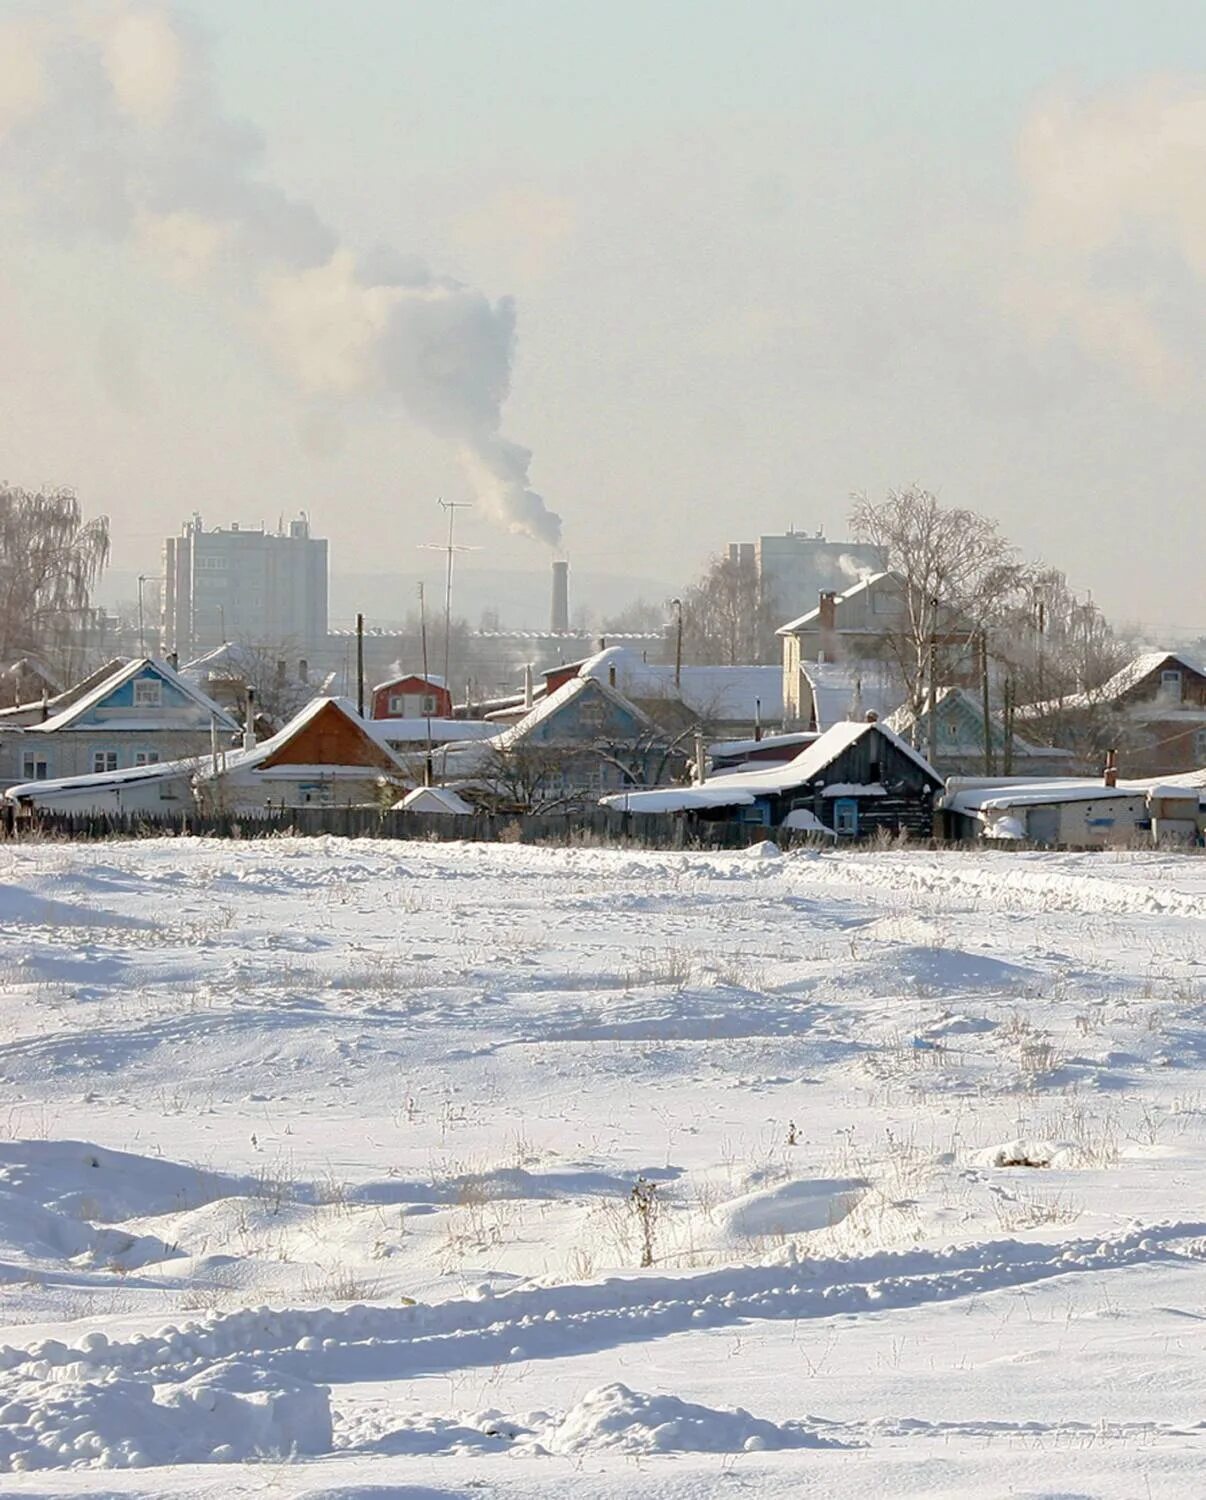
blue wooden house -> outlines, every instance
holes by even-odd
[[[120,665],[87,692],[38,724],[27,724],[3,740],[9,763],[2,768],[6,784],[40,781],[138,768],[209,754],[216,738],[226,748],[241,728],[236,719],[162,660],[141,657]]]
[[[627,787],[658,787],[684,772],[687,754],[652,718],[609,683],[595,677],[574,677],[541,701],[527,715],[491,740],[484,740],[448,757],[449,780],[462,775],[484,799],[495,804],[568,807],[593,805],[600,795]]]

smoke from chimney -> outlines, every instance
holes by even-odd
[[[264,334],[300,390],[343,400],[394,400],[456,451],[483,509],[501,526],[557,547],[561,520],[529,486],[530,451],[501,436],[501,410],[509,392],[516,317],[510,298],[495,300],[390,249],[358,256],[308,203],[291,198],[263,175],[264,142],[255,127],[222,113],[215,88],[209,40],[189,18],[170,7],[120,2],[110,7],[46,7],[0,22],[0,60],[16,58],[21,65],[0,69],[0,178],[26,202],[28,220],[71,239],[86,234],[122,242],[174,281],[207,282]]]
[[[555,633],[565,633],[569,631],[568,561],[558,559],[553,562],[552,571],[551,630]]]

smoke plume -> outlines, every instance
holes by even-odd
[[[1202,368],[1201,280],[1206,276],[1206,93],[1200,84],[1154,76],[1086,99],[1053,94],[1033,109],[1020,143],[1019,166],[1026,197],[1021,277],[1015,301],[1040,336],[1067,330],[1091,354],[1121,365],[1155,394],[1175,397]]]
[[[47,231],[72,237],[99,235],[131,244],[168,276],[207,280],[251,308],[260,330],[301,390],[346,398],[397,399],[412,417],[455,448],[484,510],[500,525],[557,547],[561,520],[529,486],[530,452],[501,435],[501,409],[508,395],[515,333],[511,299],[494,300],[389,249],[358,257],[308,204],[290,198],[262,175],[263,141],[252,125],[225,117],[216,103],[207,39],[166,5],[122,5],[103,11],[68,11],[54,19],[35,13],[0,23],[0,175],[16,186],[22,205]]]

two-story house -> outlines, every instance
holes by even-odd
[[[241,728],[233,716],[180,676],[166,661],[142,657],[118,666],[88,691],[40,722],[26,723],[0,741],[0,753],[8,756],[1,775],[6,785],[136,768],[210,753],[216,741],[226,748]]]

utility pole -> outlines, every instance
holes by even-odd
[[[936,757],[937,737],[936,713],[937,707],[937,622],[938,602],[937,598],[930,598],[930,629],[928,638],[927,689],[927,758],[932,766]]]
[[[429,676],[424,583],[420,582],[418,586],[422,664],[425,686]],[[430,787],[433,783],[433,752],[431,728],[431,715],[426,713],[426,751],[424,773],[424,784]],[[430,693],[425,693],[425,700],[430,701]]]
[[[357,697],[358,715],[363,721],[365,706],[364,638],[364,617],[362,613],[357,613],[356,620]]]
[[[992,776],[994,770],[990,710],[989,661],[986,628],[980,630],[979,645],[982,707],[984,730],[984,772],[986,776]]]
[[[1003,727],[1004,734],[1002,771],[1004,776],[1013,776],[1014,710],[1015,686],[1013,678],[1010,676],[1005,679],[1003,690],[1004,694]]]
[[[451,602],[455,553],[477,549],[454,544],[455,512],[462,508],[471,508],[472,502],[446,501],[440,497],[437,502],[448,515],[448,529],[446,544],[419,544],[426,550],[436,550],[446,552],[446,579],[445,586],[443,686],[449,687]]]
[[[446,577],[444,624],[445,633],[443,682],[446,689],[449,681],[451,604],[454,560],[455,551],[454,542],[454,528],[456,509],[461,508],[471,508],[471,502],[446,501],[441,498],[438,502],[448,515],[448,531]]]
[[[681,599],[675,598],[670,601],[676,612],[675,686],[677,692],[681,686],[682,650],[683,636],[683,608]]]

